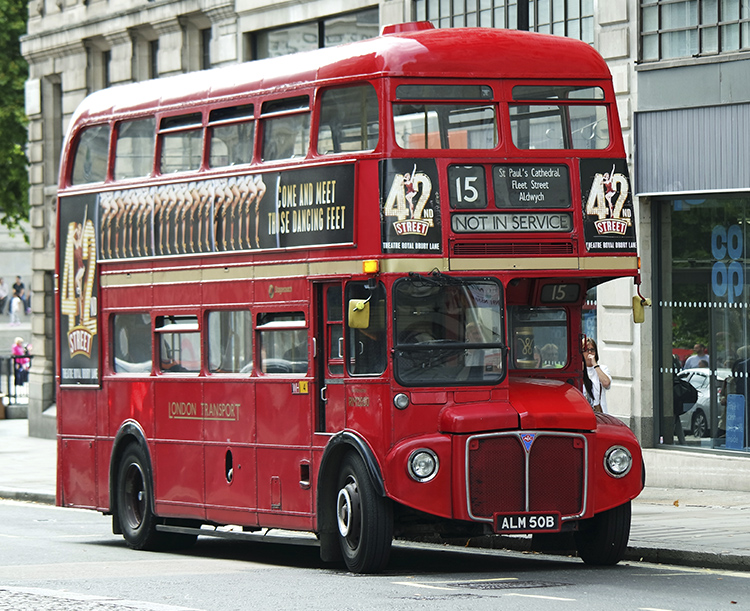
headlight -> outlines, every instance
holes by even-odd
[[[629,471],[632,465],[632,458],[631,454],[625,447],[619,446],[613,446],[606,452],[604,460],[604,466],[608,473],[614,477],[619,478],[625,476]]]
[[[420,449],[413,452],[408,459],[408,470],[409,474],[415,481],[422,482],[427,482],[433,479],[437,474],[439,467],[439,463],[437,455],[431,450],[427,449]]]
[[[406,409],[409,405],[409,397],[404,393],[399,393],[393,398],[394,405],[397,409],[401,410]]]

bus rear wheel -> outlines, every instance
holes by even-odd
[[[371,573],[381,571],[388,564],[393,536],[393,519],[392,506],[389,500],[378,495],[373,486],[363,461],[360,456],[354,453],[350,453],[345,456],[340,469],[338,483],[338,490],[335,507],[339,542],[346,566],[351,571],[357,573]]]
[[[116,502],[117,514],[124,539],[129,547],[140,550],[157,550],[188,547],[195,542],[197,536],[161,532],[156,529],[158,519],[153,512],[153,485],[147,468],[148,462],[145,452],[139,444],[131,444],[125,450],[119,463],[116,493]]]
[[[629,537],[631,518],[631,501],[598,514],[588,521],[587,527],[575,533],[575,541],[578,554],[586,564],[597,565],[615,565],[624,557]]]

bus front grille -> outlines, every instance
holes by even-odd
[[[462,242],[454,242],[452,246],[452,255],[457,257],[470,256],[521,256],[544,255],[550,256],[557,255],[571,255],[576,252],[572,242],[528,243],[518,242],[496,243]]]
[[[468,439],[466,448],[467,482],[467,497],[469,513],[475,520],[492,521],[495,513],[559,511],[563,518],[580,516],[585,512],[587,469],[587,443],[584,435],[547,432],[519,432],[473,436]]]

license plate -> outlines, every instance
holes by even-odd
[[[560,516],[559,512],[553,512],[549,513],[521,513],[495,514],[495,533],[527,533],[556,532],[560,532]]]

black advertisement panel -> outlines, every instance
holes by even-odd
[[[434,159],[393,159],[380,162],[380,195],[382,252],[389,253],[436,254],[442,253],[442,238],[437,168]]]
[[[353,244],[354,206],[354,165],[326,166],[267,174],[263,176],[273,197],[261,201],[258,240],[257,246],[261,248],[275,248]]]
[[[584,235],[587,251],[592,252],[636,252],[635,218],[632,201],[630,180],[625,159],[581,159],[580,165],[584,226]]]
[[[60,202],[60,277],[59,281],[61,352],[61,384],[99,385],[98,302],[98,280],[96,268],[96,218],[98,195],[89,194],[62,198]]]
[[[293,247],[322,246],[353,243],[354,203],[354,164],[346,164],[258,174],[253,174],[107,192],[100,196],[100,260]]]
[[[571,194],[568,167],[564,165],[538,164],[505,164],[494,165],[492,170],[495,195],[495,203],[498,208],[568,208],[571,204]]]

